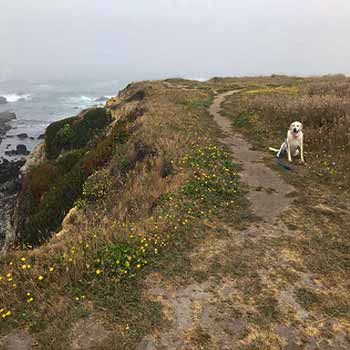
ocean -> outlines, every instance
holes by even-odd
[[[6,111],[10,111],[15,113],[17,118],[11,122],[11,128],[6,135],[2,136],[2,141],[0,145],[0,159],[17,160],[20,156],[13,156],[5,155],[5,151],[14,150],[18,144],[25,144],[29,151],[39,142],[38,137],[44,133],[46,127],[51,123],[60,119],[76,115],[80,111],[85,108],[97,105],[103,105],[108,98],[116,95],[123,85],[121,81],[83,81],[76,82],[58,81],[54,82],[18,81],[8,81],[0,80],[0,96],[5,97],[8,103],[4,104],[0,104],[0,113]],[[25,139],[21,139],[16,135],[25,133],[29,136]]]

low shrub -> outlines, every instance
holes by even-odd
[[[106,137],[100,138],[94,149],[83,149],[70,151],[53,160],[49,160],[36,168],[31,169],[24,184],[19,200],[19,207],[18,212],[20,215],[17,219],[17,227],[18,235],[22,243],[32,245],[36,245],[40,244],[51,236],[53,232],[60,228],[63,219],[67,213],[81,196],[83,192],[84,183],[90,176],[104,166],[109,160],[113,154],[117,145],[126,142],[128,138],[125,122],[118,122],[113,128],[110,134]],[[106,184],[92,185],[87,183],[87,197],[92,198],[98,198]]]
[[[82,159],[86,152],[86,150],[84,149],[79,149],[77,150],[73,150],[65,153],[58,157],[55,163],[58,169],[59,173],[66,173],[71,170],[74,165],[81,159]]]
[[[103,197],[107,194],[110,189],[112,185],[112,177],[107,169],[102,169],[102,170],[94,172],[85,182],[83,186],[83,190],[82,195],[83,199],[90,201],[95,201]]]
[[[54,159],[64,150],[78,149],[86,146],[93,138],[93,137],[99,133],[110,123],[111,119],[110,115],[105,108],[92,108],[75,117],[64,119],[51,124],[47,129],[45,135],[45,141],[47,156],[50,159]]]

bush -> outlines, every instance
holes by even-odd
[[[110,115],[105,108],[94,108],[88,110],[80,115],[75,117],[65,119],[51,124],[47,129],[45,135],[45,144],[48,159],[55,159],[64,150],[78,149],[84,147],[102,130],[110,123],[111,119]]]
[[[64,217],[72,207],[76,201],[82,194],[84,184],[88,177],[106,164],[114,153],[116,145],[121,144],[127,141],[128,137],[125,122],[118,122],[107,137],[100,138],[97,142],[96,148],[89,150],[87,149],[75,150],[62,155],[58,158],[53,160],[49,160],[38,167],[31,169],[27,177],[20,195],[18,212],[20,215],[17,219],[17,229],[20,240],[24,243],[32,245],[36,245],[41,243],[50,237],[60,226]],[[94,193],[93,186],[91,186],[91,196]]]
[[[112,179],[108,169],[104,169],[99,171],[94,172],[86,181],[83,186],[83,190],[82,195],[83,199],[90,201],[95,201],[103,197],[107,194],[110,189],[112,185]]]
[[[86,150],[84,149],[80,149],[76,150],[73,150],[63,154],[57,158],[56,162],[55,163],[58,169],[59,173],[66,173],[71,170],[74,165],[81,159],[82,159],[86,152]]]

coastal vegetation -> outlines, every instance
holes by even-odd
[[[173,266],[174,272],[186,265],[186,251],[194,244],[193,239],[203,239],[208,228],[206,222],[218,217],[240,224],[247,214],[246,203],[239,185],[237,168],[227,152],[217,144],[215,127],[208,134],[208,125],[212,125],[206,107],[211,96],[200,92],[173,91],[164,87],[162,82],[134,84],[105,106],[111,116],[111,123],[86,138],[77,137],[68,131],[67,120],[49,127],[44,142],[50,144],[48,159],[28,170],[20,196],[17,210],[19,238],[18,249],[8,253],[0,267],[2,329],[10,329],[24,322],[35,332],[44,332],[45,338],[55,333],[57,349],[64,347],[62,328],[64,324],[57,315],[69,314],[72,322],[80,317],[89,300],[105,304],[116,293],[125,295],[114,306],[110,316],[120,319],[139,320],[141,329],[130,336],[129,342],[136,341],[146,330],[142,320],[152,312],[152,318],[147,328],[161,320],[157,304],[141,302],[137,285],[154,266]],[[144,304],[135,314],[126,309],[124,303]],[[63,307],[54,305],[63,294],[68,298]],[[76,208],[60,229],[64,217],[75,204]],[[74,125],[74,134],[79,133],[79,125]],[[68,119],[71,129],[75,118]],[[151,92],[151,98],[143,98]]]
[[[226,115],[231,117],[235,126],[256,142],[259,147],[266,150],[269,146],[278,147],[286,135],[286,130],[291,121],[297,120],[303,122],[305,129],[305,147],[307,154],[307,159],[308,176],[313,176],[316,181],[331,183],[347,191],[350,187],[350,178],[348,174],[350,167],[350,79],[340,75],[305,79],[303,83],[297,82],[292,87],[284,88],[278,87],[261,88],[257,90],[248,90],[239,95],[229,97],[225,105]]]
[[[349,182],[348,135],[343,129],[349,118],[347,99],[350,81],[342,76],[328,76],[320,78],[304,78],[275,75],[268,77],[242,78],[216,78],[203,82],[180,79],[134,83],[109,100],[104,108],[93,109],[51,125],[45,135],[46,159],[30,168],[25,176],[16,211],[17,242],[0,261],[0,339],[21,329],[30,334],[38,349],[77,349],[76,340],[86,338],[86,349],[145,349],[148,343],[142,343],[150,334],[157,339],[169,328],[166,339],[172,342],[172,319],[188,332],[188,342],[196,349],[220,349],[219,339],[234,339],[239,349],[279,349],[287,344],[348,342],[345,331],[349,327],[350,301],[347,293],[349,266]],[[265,225],[263,231],[256,228],[263,220],[254,216],[247,197],[251,193],[274,194],[275,189],[248,188],[240,179],[241,169],[234,154],[219,142],[221,133],[208,111],[217,93],[236,90],[223,104],[223,114],[232,119],[232,128],[252,142],[253,148],[265,151],[265,163],[298,190],[290,194],[295,201],[275,225]],[[278,146],[284,139],[287,127],[294,118],[304,122],[306,141],[306,166],[293,162],[293,172],[286,172],[275,163],[273,155],[267,152],[268,146]],[[192,312],[204,327],[189,328],[186,312]],[[182,304],[184,313],[173,311]]]
[[[127,136],[123,122],[117,122],[107,136],[98,135],[109,119],[105,109],[100,108],[87,111],[82,117],[66,119],[61,122],[56,122],[49,126],[45,136],[45,143],[48,159],[44,162],[29,169],[23,184],[23,188],[20,194],[18,204],[18,215],[16,215],[16,227],[22,244],[31,246],[41,244],[51,236],[60,226],[64,217],[73,206],[74,202],[82,195],[83,185],[87,179],[110,159],[116,145],[126,142]],[[58,157],[58,151],[62,153]]]
[[[92,142],[94,137],[98,137],[99,135],[110,122],[110,115],[105,108],[93,108],[82,112],[79,116],[64,119],[53,123],[49,125],[45,133],[45,144],[47,156],[48,159],[55,159],[64,151],[75,149],[80,149],[86,147],[89,142]]]

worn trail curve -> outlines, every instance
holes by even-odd
[[[217,96],[209,110],[210,113],[223,132],[221,141],[231,149],[234,158],[242,168],[240,175],[242,182],[249,186],[249,191],[248,198],[250,201],[255,215],[259,217],[268,223],[273,223],[277,216],[291,204],[292,199],[287,195],[294,191],[294,188],[283,180],[279,174],[268,167],[264,163],[264,153],[253,149],[251,144],[245,140],[242,136],[232,130],[231,121],[227,118],[221,115],[222,104],[227,97],[240,91],[238,90],[224,93]]]

